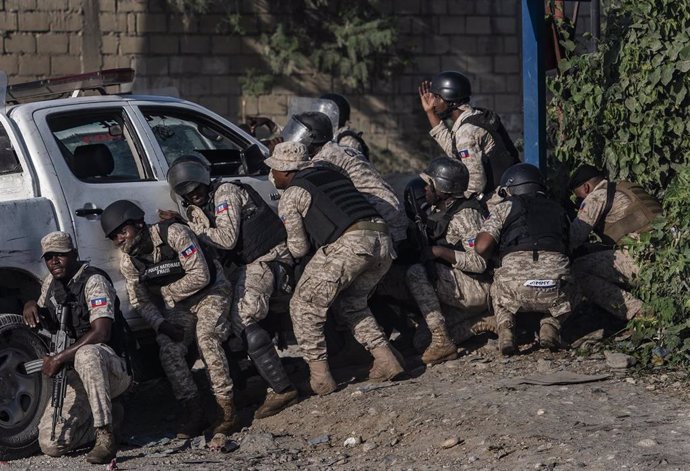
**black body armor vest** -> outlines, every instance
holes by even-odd
[[[340,144],[341,140],[346,137],[351,137],[358,141],[361,147],[361,152],[368,161],[370,160],[370,150],[369,148],[361,136],[362,136],[363,132],[356,132],[352,130],[345,130],[337,135],[335,139],[336,143]]]
[[[222,258],[244,265],[249,264],[272,249],[280,243],[286,241],[287,235],[284,225],[278,216],[250,185],[236,181],[228,184],[236,185],[246,191],[255,207],[247,209],[242,208],[238,238],[234,249],[230,250],[214,249],[220,253]],[[209,220],[212,227],[216,227],[216,210],[214,198],[209,198],[209,202],[203,210]],[[224,182],[216,181],[211,184],[210,194],[214,195],[216,191]]]
[[[523,251],[532,251],[534,260],[538,260],[538,252],[547,251],[568,254],[569,224],[565,210],[556,202],[539,195],[521,195],[519,196],[510,196],[507,200],[512,202],[511,211],[506,220],[499,246],[499,255],[501,259],[508,253]]]
[[[132,262],[139,272],[139,278],[141,283],[146,285],[160,287],[170,284],[180,279],[185,275],[185,271],[180,261],[177,253],[168,243],[168,231],[171,224],[185,224],[181,222],[171,220],[158,223],[160,237],[163,243],[160,247],[161,255],[161,260],[157,263],[153,263],[141,257],[132,257]],[[204,289],[210,286],[215,282],[216,276],[216,269],[212,258],[201,242],[198,242],[199,249],[202,253],[205,259],[209,270],[210,280],[208,284]],[[143,230],[150,230],[146,228]]]
[[[480,113],[465,118],[462,123],[470,124],[478,127],[484,130],[490,134],[495,144],[492,150],[483,154],[482,163],[487,180],[484,193],[487,194],[495,190],[499,183],[504,172],[511,166],[520,162],[519,158],[519,154],[498,115],[492,111],[480,108],[474,108],[480,111]],[[457,156],[458,149],[456,148],[455,138],[452,140],[453,154]]]
[[[480,212],[484,218],[487,216],[488,212],[485,206],[479,201],[473,197],[468,199],[460,198],[452,202],[450,206],[441,211],[435,212],[428,217],[426,225],[428,238],[434,242],[446,242],[445,239],[449,224],[453,217],[462,210],[468,208],[474,209]],[[460,248],[463,246],[460,243]]]
[[[89,278],[94,275],[102,275],[112,284],[110,277],[105,271],[88,265],[82,272],[79,277],[73,280],[67,287],[62,283],[54,279],[49,287],[47,299],[54,297],[57,304],[67,304],[69,308],[70,318],[67,323],[68,335],[76,341],[90,329],[90,318],[89,311],[85,297],[85,286]],[[127,345],[129,334],[129,328],[121,312],[119,299],[115,293],[113,310],[115,318],[111,328],[111,334],[110,339],[107,343],[118,355],[127,358]],[[56,306],[51,302],[47,302],[47,308],[52,318],[58,321]]]
[[[310,193],[312,201],[309,209],[304,219],[305,228],[313,248],[317,248],[335,241],[354,223],[361,220],[381,217],[362,194],[358,192],[350,180],[336,171],[324,168],[307,168],[297,173],[289,186],[297,186],[303,188]]]

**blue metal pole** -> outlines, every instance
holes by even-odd
[[[546,168],[546,144],[545,89],[544,57],[543,59],[545,31],[544,8],[544,0],[522,0],[522,64],[523,86],[523,105],[524,109],[523,118],[524,161],[539,167],[543,172]]]

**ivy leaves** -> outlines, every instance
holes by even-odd
[[[663,201],[665,215],[631,250],[640,263],[637,294],[645,303],[650,314],[631,322],[635,333],[631,347],[642,360],[656,364],[669,363],[690,365],[690,285],[690,210],[690,122],[688,118],[690,78],[690,4],[668,0],[619,0],[608,10],[605,34],[594,53],[570,57],[561,67],[561,74],[550,81],[553,98],[549,108],[554,157],[571,168],[585,162],[605,167],[613,178],[636,181]],[[669,354],[660,356],[660,350]]]

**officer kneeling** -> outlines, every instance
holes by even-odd
[[[568,222],[565,212],[558,203],[546,198],[544,178],[538,169],[532,165],[521,163],[510,167],[502,176],[499,193],[504,200],[496,205],[477,236],[475,250],[484,257],[489,259],[497,244],[500,267],[496,269],[491,292],[499,337],[499,350],[507,356],[516,352],[515,317],[519,310],[546,313],[550,315],[541,320],[539,338],[540,346],[554,350],[560,346],[560,327],[571,311],[571,305],[563,287],[570,272],[568,253]]]
[[[177,434],[178,438],[189,438],[202,433],[205,424],[199,392],[185,358],[190,344],[196,339],[200,355],[206,366],[214,396],[221,411],[213,430],[214,434],[228,434],[234,431],[238,424],[233,401],[233,386],[225,353],[222,344],[227,338],[230,330],[228,314],[232,291],[231,286],[224,276],[220,265],[206,254],[191,229],[184,225],[170,221],[149,225],[144,222],[145,212],[131,201],[119,200],[108,206],[101,216],[101,225],[104,232],[122,252],[120,270],[125,280],[131,304],[157,333],[156,339],[160,347],[160,360],[176,399],[180,402],[180,422]],[[164,310],[159,309],[160,301],[166,306]]]
[[[337,388],[328,366],[324,327],[329,307],[347,324],[354,336],[374,357],[374,363],[369,373],[369,380],[389,380],[403,372],[403,368],[367,305],[368,297],[391,265],[393,249],[387,226],[376,211],[355,188],[350,180],[336,171],[319,167],[309,168],[309,153],[304,143],[286,142],[277,145],[272,156],[264,162],[271,168],[276,188],[285,190],[279,202],[279,215],[286,225],[288,248],[296,260],[313,253],[297,285],[290,303],[290,309],[295,335],[310,369],[310,384],[315,394],[324,395],[333,392]]]
[[[60,353],[43,358],[42,373],[53,378],[62,368],[71,367],[67,372],[67,385],[62,408],[62,415],[53,426],[54,407],[49,404],[39,423],[39,445],[44,453],[51,456],[60,456],[85,445],[95,439],[95,445],[86,457],[88,462],[98,464],[109,463],[116,455],[118,445],[115,428],[122,423],[124,411],[121,405],[110,401],[125,392],[132,382],[126,361],[126,329],[115,290],[109,277],[105,272],[79,260],[70,235],[64,232],[52,232],[41,239],[42,257],[50,273],[44,281],[38,301],[29,301],[24,305],[23,316],[26,324],[35,328],[38,324],[50,331],[55,330],[61,324],[57,316],[58,310],[67,309],[66,325],[68,336],[74,343]],[[45,308],[48,314],[39,315],[39,311]]]

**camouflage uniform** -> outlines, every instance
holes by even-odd
[[[631,320],[642,308],[643,303],[623,287],[629,286],[639,271],[635,261],[624,246],[609,250],[599,250],[579,257],[574,260],[572,269],[574,278],[582,292],[588,299],[618,318]],[[589,237],[606,206],[608,180],[602,180],[586,197],[581,205],[576,218],[570,226],[570,247],[572,252],[581,247],[585,248]],[[623,218],[625,210],[632,202],[623,192],[615,192],[610,212],[606,216],[605,223],[614,223]],[[638,234],[628,234],[635,239]]]
[[[235,272],[234,295],[230,313],[230,319],[233,332],[239,337],[246,327],[265,318],[269,311],[269,302],[274,290],[274,274],[268,262],[276,261],[292,266],[293,261],[285,243],[281,243],[249,264],[239,266]],[[245,190],[236,185],[226,183],[219,186],[214,193],[215,227],[211,227],[208,220],[201,209],[190,206],[188,213],[190,220],[189,225],[202,241],[224,250],[234,249],[240,236],[240,220],[243,211],[255,211],[256,207]]]
[[[360,141],[352,136],[348,135],[341,138],[338,143],[342,146],[351,147],[359,152],[363,152],[363,147]],[[337,129],[334,134],[336,141],[341,133],[348,132],[357,132],[348,125],[350,124],[345,124],[345,125]]]
[[[534,261],[532,252],[520,251],[507,254],[503,257],[500,268],[495,270],[491,294],[497,325],[504,325],[512,328],[515,324],[515,316],[519,310],[548,313],[552,316],[543,319],[541,323],[551,323],[558,328],[572,311],[569,299],[564,287],[570,271],[568,256],[559,253],[542,251],[538,253],[538,260]],[[500,243],[501,233],[512,206],[512,202],[505,201],[495,206],[493,211],[480,230],[489,234]]]
[[[485,188],[487,180],[482,161],[485,152],[489,151],[495,146],[495,142],[488,131],[469,123],[463,124],[463,120],[481,112],[468,104],[464,104],[457,108],[462,112],[450,130],[443,121],[430,130],[430,134],[442,148],[446,155],[452,158],[459,158],[467,168],[470,174],[468,187],[465,193],[465,197],[469,197],[473,194],[481,195]],[[458,154],[454,154],[453,141],[455,139],[455,149]]]
[[[489,298],[490,282],[478,280],[467,273],[483,273],[486,269],[486,261],[474,251],[474,243],[476,235],[483,221],[481,214],[475,209],[465,208],[454,215],[449,224],[445,238],[446,242],[454,246],[461,243],[464,250],[455,250],[456,263],[451,267],[442,263],[435,263],[438,279],[433,287],[423,264],[414,264],[407,271],[406,281],[408,288],[414,297],[426,321],[430,328],[445,324],[440,302],[449,305],[457,307],[463,310],[485,310],[488,306]]]
[[[178,280],[158,289],[139,283],[139,273],[129,256],[123,255],[121,259],[121,271],[125,279],[131,304],[157,333],[164,320],[184,328],[184,338],[182,342],[176,342],[159,332],[156,339],[160,347],[160,360],[177,400],[186,400],[199,395],[185,358],[190,344],[196,339],[200,354],[206,366],[213,392],[216,397],[232,398],[232,387],[227,360],[222,344],[227,339],[230,330],[228,312],[233,289],[223,274],[221,266],[216,261],[216,282],[207,288],[210,278],[209,268],[196,238],[190,229],[180,224],[173,224],[169,226],[168,243],[177,253],[186,274]],[[161,259],[161,239],[157,225],[148,226],[154,246],[151,262],[158,263]],[[166,309],[158,309],[156,298],[162,298]]]
[[[319,152],[312,158],[312,162],[342,173],[350,179],[357,190],[363,194],[367,200],[376,210],[386,222],[389,228],[393,241],[397,242],[406,238],[407,234],[408,221],[401,204],[393,189],[383,178],[371,163],[362,158],[360,154],[342,146],[330,142],[325,144]]]
[[[320,247],[306,266],[289,304],[295,335],[302,350],[304,358],[309,362],[325,360],[327,356],[324,328],[328,309],[333,306],[335,314],[350,328],[355,338],[370,351],[381,346],[387,346],[387,341],[367,305],[368,298],[381,278],[386,273],[392,262],[392,245],[390,237],[386,233],[369,230],[353,230],[342,235],[334,242]],[[284,191],[279,204],[279,213],[285,224],[288,236],[288,247],[294,258],[301,258],[308,254],[311,247],[305,229],[303,220],[311,204],[311,195],[304,188],[293,186]]]
[[[55,431],[55,440],[51,440],[53,407],[49,404],[44,412],[39,424],[39,444],[43,452],[52,456],[58,456],[93,441],[95,437],[95,428],[112,424],[111,400],[123,394],[131,384],[131,378],[127,371],[124,359],[116,354],[107,344],[89,344],[79,348],[75,355],[73,369],[68,370],[68,383],[63,407],[62,418],[57,424]],[[114,319],[114,301],[117,296],[112,285],[104,276],[96,274],[89,277],[85,284],[83,302],[87,305],[90,323],[100,318]],[[49,289],[53,276],[48,275],[42,285],[41,294],[37,302],[40,307],[46,307],[47,303],[53,302]],[[79,277],[89,264],[84,264],[74,276],[73,280]]]

